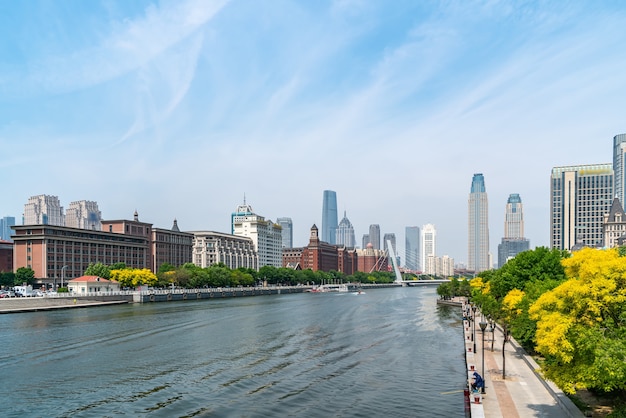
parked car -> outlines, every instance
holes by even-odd
[[[0,298],[11,298],[16,297],[16,293],[11,290],[3,290],[1,291],[0,292]]]

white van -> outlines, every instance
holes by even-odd
[[[28,286],[14,286],[14,291],[17,296],[26,297],[31,297],[35,296],[35,294],[31,285],[26,285]]]

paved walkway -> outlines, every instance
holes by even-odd
[[[493,334],[485,330],[484,366],[483,374],[482,337],[479,325],[480,319],[480,313],[476,312],[478,319],[475,332],[476,340],[476,353],[474,353],[473,330],[471,322],[464,321],[464,334],[466,350],[466,358],[468,366],[468,377],[474,373],[470,369],[472,365],[485,378],[486,386],[485,392],[479,404],[475,403],[473,394],[470,394],[472,418],[482,417],[491,418],[518,418],[535,417],[558,418],[584,418],[583,414],[559,388],[551,382],[543,379],[536,371],[540,368],[536,363],[512,338],[505,346],[505,357],[504,362],[506,374],[503,379],[503,358],[502,354],[503,340],[502,330],[498,327]],[[492,352],[492,335],[494,336]]]
[[[7,313],[29,312],[33,311],[52,310],[59,309],[80,308],[105,305],[127,303],[127,301],[99,301],[82,298],[74,298],[70,297],[66,298],[54,297],[55,298],[37,297],[29,297],[27,298],[4,298],[0,299],[0,314]]]

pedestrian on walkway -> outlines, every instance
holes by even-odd
[[[484,380],[480,374],[475,371],[473,375],[473,382],[471,383],[472,389],[473,391],[477,392],[482,388],[484,388]]]

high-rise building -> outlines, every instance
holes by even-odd
[[[524,226],[522,202],[519,194],[511,194],[508,198],[505,211],[504,236],[501,242],[498,246],[498,268],[502,267],[509,259],[513,258],[518,254],[529,249],[529,241],[524,238]]]
[[[15,217],[6,216],[0,219],[0,240],[12,242],[11,235],[13,235],[13,231],[11,227],[15,225]]]
[[[486,191],[484,177],[482,173],[476,173],[473,177],[471,188],[468,201],[468,269],[478,273],[490,269],[489,256],[489,236],[488,213],[488,199]]]
[[[368,244],[370,244],[370,238],[369,234],[364,234],[362,238],[362,247],[363,249],[367,248]]]
[[[420,228],[416,226],[406,226],[405,229],[405,267],[410,270],[415,271],[421,270],[420,257]]]
[[[388,254],[390,259],[392,254],[389,250],[388,246],[388,242],[391,242],[391,245],[393,250],[393,254],[395,254],[395,259],[398,266],[401,265],[401,264],[400,256],[398,255],[396,243],[396,238],[395,233],[385,233],[383,237],[383,250]]]
[[[430,262],[428,257],[436,257],[436,227],[432,224],[427,224],[422,226],[421,245],[421,252],[422,250],[421,258],[424,262],[424,274],[436,274],[434,261]]]
[[[369,241],[372,245],[374,249],[381,249],[380,236],[381,238],[380,231],[380,226],[377,224],[372,224],[369,228]]]
[[[356,244],[354,229],[351,223],[347,217],[345,210],[344,212],[344,216],[339,223],[336,234],[335,244],[340,245],[350,248],[355,248]]]
[[[282,217],[277,219],[277,223],[282,227],[281,235],[282,239],[282,248],[293,248],[293,226],[292,219],[288,217]]]
[[[550,218],[551,248],[570,250],[575,246],[582,246],[601,247],[603,243],[603,221],[604,215],[610,212],[614,195],[613,178],[613,164],[592,164],[584,165],[556,167],[552,169],[551,178],[551,214]]]
[[[619,200],[623,207],[624,203],[624,198],[626,195],[626,134],[618,134],[613,139],[613,160],[614,182],[615,195]]]
[[[46,225],[65,226],[65,220],[64,211],[57,196],[41,195],[29,197],[28,203],[25,204],[23,225]]]
[[[282,237],[280,225],[274,223],[270,220],[266,220],[263,216],[258,215],[254,213],[250,205],[246,205],[245,198],[243,205],[239,205],[236,210],[231,216],[233,235],[248,237],[252,239],[258,256],[258,267],[269,266],[282,267]]]
[[[335,244],[336,232],[338,225],[337,199],[335,191],[329,190],[324,190],[323,195],[322,224],[322,231],[321,241],[326,242],[331,244]]]
[[[101,230],[101,212],[99,211],[97,202],[83,200],[79,201],[71,202],[69,207],[66,211],[65,221],[67,227],[94,230]]]

